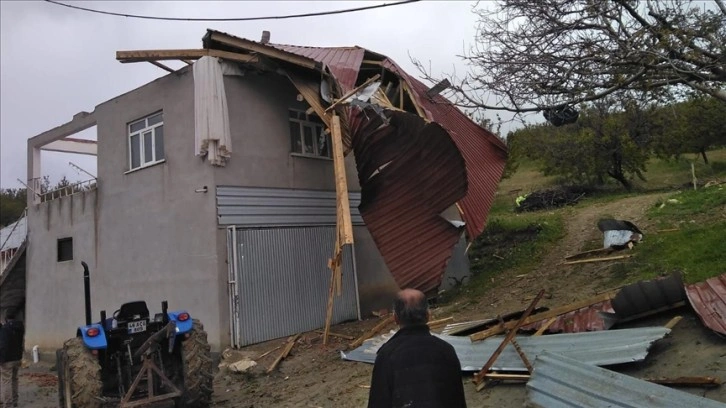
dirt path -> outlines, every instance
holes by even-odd
[[[652,226],[645,215],[646,210],[668,194],[662,193],[631,197],[611,202],[602,203],[580,208],[576,207],[567,209],[565,215],[565,235],[561,242],[546,255],[540,265],[522,277],[503,276],[495,281],[495,286],[488,294],[489,299],[482,299],[476,311],[490,309],[494,314],[520,309],[530,301],[539,290],[545,289],[549,303],[561,305],[583,299],[610,289],[604,286],[609,276],[608,269],[614,263],[598,264],[589,264],[574,266],[561,265],[565,257],[582,251],[586,243],[595,241],[600,248],[602,241],[602,234],[596,226],[599,219],[609,217],[631,221],[643,231],[646,239]]]

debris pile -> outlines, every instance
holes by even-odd
[[[682,376],[638,379],[606,368],[645,360],[653,344],[669,335],[682,316],[676,316],[663,326],[612,329],[622,323],[686,306],[690,303],[705,325],[718,333],[726,334],[726,274],[692,285],[684,285],[679,273],[670,276],[639,282],[571,304],[550,309],[535,307],[545,293],[541,290],[525,311],[507,314],[507,321],[501,316],[467,322],[448,323],[441,334],[432,333],[454,347],[464,372],[474,372],[473,379],[478,391],[494,383],[509,381],[527,383],[527,406],[540,407],[568,406],[599,407],[612,403],[618,406],[631,406],[635,400],[642,407],[686,406],[714,408],[722,405],[710,399],[682,392],[669,387],[681,386],[709,388],[721,386],[722,379],[710,376]],[[380,324],[351,345],[352,350],[341,352],[341,359],[373,364],[378,349],[395,334],[395,330],[371,338],[386,325]],[[537,331],[533,335],[516,337],[520,332]],[[560,334],[543,335],[548,332]]]
[[[588,193],[591,192],[587,189],[582,187],[572,186],[568,187],[565,186],[535,191],[525,196],[524,199],[518,199],[517,202],[516,212],[522,212],[533,211],[552,208],[556,208],[568,205],[574,205]]]

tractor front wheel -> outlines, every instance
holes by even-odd
[[[62,407],[67,408],[99,408],[101,404],[100,398],[102,394],[101,367],[98,360],[84,344],[82,338],[76,337],[65,342],[61,353],[62,365],[59,369],[59,377],[62,376],[63,396]]]
[[[213,387],[213,365],[210,346],[207,339],[207,335],[202,324],[199,320],[194,319],[192,330],[188,333],[188,337],[183,340],[181,346],[181,350],[183,377],[184,386],[183,395],[178,402],[176,406],[189,407],[199,407],[201,408],[210,406]]]

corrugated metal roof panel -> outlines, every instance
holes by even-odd
[[[493,134],[476,124],[444,97],[436,94],[431,100],[426,96],[427,86],[412,76],[408,74],[389,58],[384,61],[383,66],[403,77],[410,85],[419,105],[423,108],[430,120],[440,123],[449,133],[464,157],[466,164],[469,187],[466,195],[460,202],[470,241],[478,236],[484,229],[487,215],[491,207],[497,187],[505,166],[507,154],[507,149],[503,142]]]
[[[527,390],[527,407],[557,408],[561,407],[574,408],[630,407],[635,408],[723,408],[724,404],[705,398],[645,381],[578,361],[550,352],[544,352],[534,360],[534,371],[526,386]]]
[[[689,301],[705,326],[721,334],[726,334],[726,274],[708,279],[704,282],[688,285],[685,288]]]
[[[336,225],[336,192],[327,191],[225,186],[217,186],[217,205],[218,221],[220,225],[234,225],[248,227],[318,226],[325,225]],[[350,191],[349,196],[352,225],[364,225],[363,220],[358,210],[361,193]]]
[[[645,359],[652,344],[670,332],[668,328],[660,327],[639,328],[541,336],[517,336],[516,340],[530,361],[546,351],[560,354],[591,365],[610,365],[640,361]],[[473,343],[466,337],[435,335],[446,341],[454,347],[464,371],[479,371],[501,343],[504,336],[491,337],[481,342]],[[370,363],[374,363],[377,350],[391,335],[369,339],[362,346],[343,355],[343,359]],[[508,344],[492,366],[492,370],[501,371],[528,371],[512,345]]]
[[[6,251],[6,250],[19,248],[25,240],[27,235],[27,226],[26,222],[27,218],[24,216],[15,222],[8,225],[0,230],[0,251]]]
[[[341,86],[344,93],[354,88],[358,75],[359,69],[364,57],[365,49],[358,47],[310,47],[279,44],[267,44],[273,47],[281,50],[309,58],[327,65]]]
[[[353,120],[359,126],[353,126],[353,145],[361,191],[360,212],[377,246],[397,284],[402,288],[416,288],[425,292],[438,288],[453,249],[463,232],[439,215],[465,195],[467,183],[465,165],[460,152],[442,127],[435,123],[426,124],[418,115],[402,112],[384,111],[389,124],[384,123],[383,118],[371,110],[354,109]]]

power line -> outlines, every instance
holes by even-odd
[[[105,11],[67,4],[52,0],[43,0],[49,3],[74,9],[94,13],[122,17],[144,19],[154,20],[177,21],[247,21],[276,20],[298,18],[321,16],[348,13],[367,10],[407,4],[421,1],[419,0],[406,0],[393,3],[386,3],[378,5],[360,7],[356,8],[299,14],[276,16],[248,17],[228,18],[195,18],[173,17],[168,17],[128,14]]]

